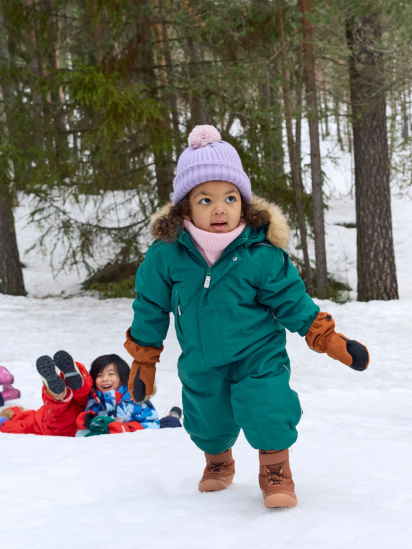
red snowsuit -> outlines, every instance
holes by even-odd
[[[28,410],[22,411],[17,407],[12,407],[14,414],[12,418],[4,422],[0,427],[1,433],[27,434],[74,437],[78,429],[76,422],[77,416],[84,411],[93,383],[92,379],[84,366],[80,363],[76,362],[81,372],[84,381],[83,386],[79,389],[74,391],[68,388],[66,398],[62,401],[58,401],[51,397],[43,387],[42,392],[43,406],[37,410]]]

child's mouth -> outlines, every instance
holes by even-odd
[[[214,222],[216,223],[212,223],[212,227],[213,227],[218,230],[220,230],[224,228],[227,224],[226,222]]]

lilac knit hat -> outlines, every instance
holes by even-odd
[[[188,139],[189,147],[184,150],[178,160],[176,176],[173,182],[174,192],[173,201],[176,205],[188,192],[200,183],[217,180],[227,181],[236,185],[244,199],[249,203],[251,202],[251,184],[249,178],[243,170],[240,158],[235,148],[227,142],[223,141],[217,129],[210,125],[198,125],[191,132]]]

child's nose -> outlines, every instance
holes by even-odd
[[[216,215],[220,215],[220,214],[224,213],[225,210],[223,204],[219,204],[217,205],[216,206],[214,212]]]

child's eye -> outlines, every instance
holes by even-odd
[[[236,201],[236,197],[234,196],[230,196],[226,198],[226,201],[230,203],[232,203]]]
[[[203,204],[210,204],[211,202],[210,198],[204,198],[200,200],[200,203]]]

